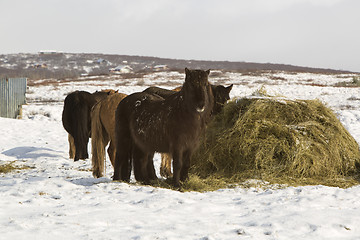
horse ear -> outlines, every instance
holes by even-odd
[[[228,92],[230,92],[232,90],[233,84],[232,84],[228,87],[227,88]]]
[[[209,68],[206,72],[209,76],[210,73],[210,70]]]
[[[185,68],[185,73],[188,74],[190,73],[190,70],[187,68]]]

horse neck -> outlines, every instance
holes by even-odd
[[[184,85],[180,91],[175,93],[175,100],[176,98],[178,108],[179,108],[183,111],[187,113],[192,115],[192,112],[196,113],[195,112],[191,110],[191,103],[187,97],[185,93],[184,87]]]
[[[108,92],[96,92],[91,95],[94,97],[94,98],[96,102],[97,102],[107,97],[108,96],[109,96]]]

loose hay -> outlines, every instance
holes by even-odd
[[[274,183],[294,185],[311,184],[321,184],[333,186],[347,187],[358,183],[357,178],[360,159],[359,147],[357,143],[336,117],[332,111],[317,100],[291,100],[268,98],[247,98],[233,100],[225,105],[224,109],[208,126],[205,138],[192,158],[191,173],[205,180],[209,178],[220,179],[228,184],[251,179],[260,179]]]
[[[13,165],[12,163],[8,163],[4,164],[1,164],[0,167],[0,173],[8,173],[16,169]]]
[[[0,175],[1,173],[5,174],[13,171],[18,170],[28,169],[30,167],[24,166],[20,166],[14,165],[15,163],[15,161],[3,163],[2,164],[0,160]]]

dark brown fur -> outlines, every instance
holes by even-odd
[[[177,92],[177,91],[165,89],[158,87],[153,86],[148,88],[143,91],[145,93],[153,94],[154,95],[158,95],[164,98],[166,98],[172,95]]]
[[[212,90],[214,98],[214,106],[211,115],[215,115],[219,113],[222,109],[224,104],[230,99],[230,92],[233,86],[233,84],[229,85],[231,86],[225,87],[222,85],[211,85]],[[172,177],[171,167],[171,163],[172,157],[167,153],[162,153],[161,156],[161,160],[160,175],[167,178]],[[177,89],[171,90],[164,89],[157,87],[150,87],[143,91],[145,92],[160,95],[160,96],[165,98],[175,93],[173,92],[175,91],[180,91],[181,87],[175,88]],[[208,122],[209,120],[205,121]]]
[[[222,110],[223,106],[230,98],[230,91],[232,90],[233,84],[229,85],[231,86],[225,87],[222,85],[211,85],[214,97],[214,107],[212,113],[212,115],[216,115],[217,114]]]
[[[181,91],[175,93],[165,99],[159,96],[146,93],[135,93],[128,96],[119,103],[115,116],[116,120],[115,133],[116,131],[116,152],[114,176],[114,180],[121,180],[128,181],[130,176],[131,158],[134,162],[135,176],[137,180],[148,182],[154,177],[150,170],[148,161],[152,161],[152,155],[156,152],[167,152],[171,153],[173,157],[174,179],[174,185],[179,186],[181,181],[187,180],[191,156],[205,127],[205,121],[209,116],[213,107],[213,94],[208,79],[209,71],[195,70],[185,69],[186,75],[185,82]]]

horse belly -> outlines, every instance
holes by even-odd
[[[163,132],[163,124],[155,124],[146,125],[148,124],[143,125],[138,123],[135,123],[131,129],[133,142],[144,151],[149,152],[169,152],[170,146],[170,139],[166,136],[168,135]]]

